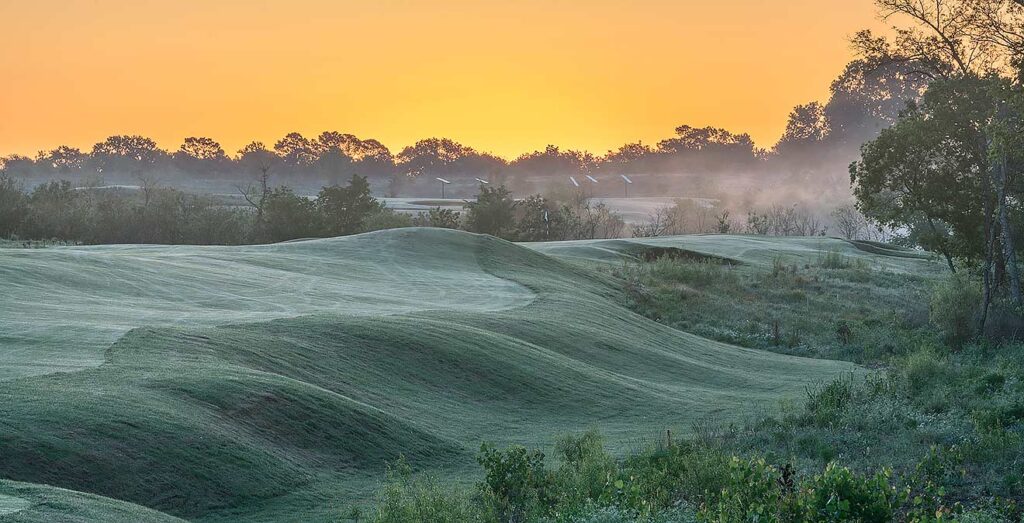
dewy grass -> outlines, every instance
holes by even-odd
[[[737,422],[782,400],[801,401],[805,384],[863,370],[848,363],[800,358],[740,348],[676,330],[634,313],[621,302],[622,288],[608,275],[535,249],[454,230],[406,229],[350,237],[258,247],[104,247],[0,250],[0,273],[8,291],[0,295],[0,320],[9,350],[3,352],[6,373],[0,383],[0,477],[108,496],[192,520],[333,520],[344,505],[367,499],[389,462],[405,456],[411,465],[446,480],[473,482],[474,458],[481,441],[549,447],[559,434],[599,428],[612,452],[621,453],[636,441],[671,429],[681,438],[699,418]],[[708,276],[734,269],[700,266]]]
[[[905,256],[869,255],[838,240],[814,240],[822,250],[809,249],[798,239],[774,239],[773,250],[760,238],[756,250],[739,251],[734,245],[749,242],[747,237],[717,239],[717,245],[703,237],[683,237],[676,241],[685,246],[694,241],[711,253],[736,253],[736,265],[679,259],[661,258],[654,262],[628,260],[611,267],[609,272],[626,280],[626,302],[639,313],[673,327],[727,343],[790,354],[866,362],[905,352],[919,342],[917,338],[936,338],[934,329],[928,323],[928,302],[935,282],[941,279],[941,267],[933,262]]]

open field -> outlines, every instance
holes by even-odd
[[[557,435],[597,427],[615,449],[629,450],[669,428],[685,435],[695,422],[741,420],[785,400],[802,400],[806,385],[864,371],[850,363],[789,356],[734,346],[676,330],[630,311],[618,283],[587,265],[639,255],[649,248],[680,248],[768,269],[781,256],[789,263],[812,263],[833,249],[887,271],[916,272],[935,265],[908,251],[885,251],[828,239],[776,239],[718,236],[522,245],[456,231],[429,229],[400,229],[349,237],[249,247],[63,247],[43,249],[0,249],[0,275],[7,291],[0,295],[0,326],[3,338],[0,427],[0,478],[113,497],[135,505],[110,505],[111,512],[147,507],[168,515],[193,520],[332,520],[351,504],[363,504],[379,481],[385,464],[404,454],[415,467],[452,477],[470,469],[481,440],[546,447]],[[32,500],[73,494],[3,483],[1,505],[25,520],[45,507]],[[97,510],[99,498],[76,495],[85,510]],[[139,513],[137,519],[161,520],[162,514]]]

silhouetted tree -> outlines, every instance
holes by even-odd
[[[9,238],[17,234],[21,229],[27,210],[26,196],[20,183],[0,171],[0,238]]]
[[[789,115],[787,125],[783,135],[775,146],[775,151],[779,153],[784,154],[794,149],[812,149],[819,145],[829,134],[829,122],[825,114],[825,108],[819,102],[812,102],[807,104],[796,106]]]
[[[429,138],[417,142],[413,145],[404,148],[397,157],[398,164],[408,176],[417,176],[427,173],[431,174],[444,172],[459,159],[475,152],[474,150],[450,139],[442,138]]]
[[[209,137],[187,137],[174,155],[175,162],[179,169],[191,174],[208,175],[226,170],[229,159],[219,143]]]
[[[302,136],[300,133],[292,132],[276,142],[274,146],[274,150],[281,159],[284,166],[294,171],[304,167],[308,167],[312,165],[317,158],[316,151],[313,142]]]
[[[37,159],[37,163],[44,163],[51,171],[64,175],[70,175],[79,173],[85,166],[88,156],[77,148],[62,145],[47,152],[41,152]]]
[[[371,194],[367,178],[354,174],[348,185],[344,187],[336,185],[322,188],[317,197],[316,204],[322,215],[324,222],[324,233],[329,236],[333,236],[354,234],[362,231],[364,222],[370,214],[382,211],[384,207],[383,203],[377,201]]]
[[[251,182],[235,186],[242,196],[256,211],[253,237],[259,237],[263,235],[265,204],[270,194],[270,174],[272,167],[280,160],[275,154],[267,149],[263,143],[254,141],[242,148],[238,153],[238,161],[242,168],[252,173],[256,178],[256,183]]]
[[[30,158],[23,155],[13,154],[0,159],[0,169],[10,177],[23,178],[31,177],[35,174],[36,168],[35,162]]]
[[[676,137],[664,140],[658,143],[658,150],[664,155],[674,157],[692,169],[700,170],[741,168],[753,165],[760,153],[755,147],[751,138],[747,133],[735,134],[723,129],[711,127],[697,128],[685,124],[676,128]]]
[[[137,178],[149,175],[159,162],[163,161],[168,154],[160,149],[152,139],[136,135],[114,135],[93,146],[90,156],[90,160],[97,169],[105,173],[125,173]]]
[[[481,185],[477,200],[466,204],[467,211],[466,218],[467,228],[473,232],[488,234],[500,237],[505,237],[515,229],[515,207],[516,203],[508,189],[503,186],[495,186]]]
[[[594,170],[597,160],[591,153],[580,151],[562,151],[556,145],[549,145],[542,151],[537,151],[519,156],[510,166],[513,173],[550,176],[559,175],[586,174]]]
[[[272,189],[264,202],[265,226],[261,232],[263,236],[261,241],[277,242],[295,239],[319,236],[322,227],[315,203],[310,199],[296,195],[291,189],[285,186]]]

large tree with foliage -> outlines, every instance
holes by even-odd
[[[1017,307],[1024,305],[1016,257],[1018,241],[1014,217],[1021,194],[1017,186],[1023,107],[1019,74],[1014,74],[1012,64],[1020,64],[1024,6],[1016,0],[937,0],[931,3],[914,0],[875,0],[884,18],[910,20],[910,26],[896,27],[893,41],[861,32],[854,41],[865,63],[881,66],[900,64],[931,83],[920,106],[910,111],[892,129],[864,147],[861,160],[850,168],[860,206],[873,219],[913,229],[927,223],[929,232],[917,235],[923,245],[943,252],[953,269],[952,256],[982,260],[984,298],[979,317],[983,326],[994,294],[1003,287]]]
[[[920,103],[892,127],[882,131],[878,138],[867,143],[862,149],[861,159],[851,166],[851,179],[861,212],[886,226],[910,231],[920,245],[943,254],[951,270],[955,271],[954,257],[973,261],[983,257],[984,245],[983,238],[985,198],[984,172],[989,168],[984,148],[979,146],[977,126],[988,119],[989,98],[985,81],[944,81],[932,85]]]

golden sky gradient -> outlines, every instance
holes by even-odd
[[[186,135],[215,137],[231,153],[253,138],[271,143],[291,130],[311,136],[328,129],[379,139],[394,150],[427,136],[444,136],[508,157],[552,143],[601,153],[629,141],[657,142],[680,124],[713,125],[750,133],[758,144],[769,147],[781,133],[793,105],[827,98],[828,85],[851,57],[847,38],[858,29],[878,26],[870,0],[505,0],[334,0],[0,0],[0,19],[5,20],[0,49],[0,154],[29,154],[64,143],[86,149],[107,135],[127,133],[149,135],[165,148],[175,150]]]

